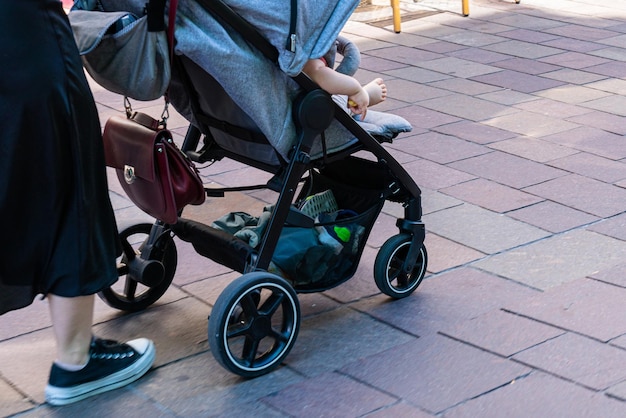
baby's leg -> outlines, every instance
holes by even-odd
[[[369,95],[369,106],[375,105],[385,100],[387,96],[387,88],[382,79],[381,78],[377,78],[372,81],[364,86],[363,86]]]

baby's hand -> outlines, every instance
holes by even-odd
[[[356,94],[348,97],[348,108],[355,114],[361,115],[361,120],[364,120],[366,112],[369,101],[369,97],[365,89],[361,88],[359,92]]]

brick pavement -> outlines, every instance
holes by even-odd
[[[393,231],[395,207],[387,206],[377,222],[355,278],[328,292],[300,296],[304,319],[295,347],[279,370],[254,380],[243,380],[223,370],[210,355],[206,335],[207,317],[222,288],[238,275],[196,254],[188,244],[178,242],[179,264],[174,282],[164,297],[146,311],[127,316],[97,301],[95,330],[99,335],[122,339],[142,334],[155,340],[158,352],[155,368],[144,379],[126,388],[67,407],[53,409],[43,404],[43,390],[54,345],[45,302],[37,301],[29,308],[0,317],[0,415],[29,417],[90,415],[188,417],[204,416],[331,417],[559,417],[622,417],[626,415],[626,124],[626,4],[612,0],[524,0],[518,5],[506,0],[475,0],[471,5],[469,18],[460,17],[460,2],[424,0],[416,4],[401,3],[405,16],[400,33],[352,19],[344,30],[362,49],[361,82],[381,75],[389,85],[390,97],[379,108],[405,116],[415,128],[388,148],[422,186],[430,264],[428,278],[411,297],[391,303],[375,289],[371,271],[376,250]],[[261,192],[215,200],[188,213],[208,221],[236,207],[260,208],[270,196]],[[222,162],[201,170],[206,181],[230,185],[261,174],[239,164]],[[145,218],[123,195],[115,178],[110,176],[111,196],[120,225]],[[93,85],[103,120],[121,110],[121,99]],[[169,125],[182,138],[186,123],[175,114]],[[161,110],[159,101],[140,105],[155,113]]]

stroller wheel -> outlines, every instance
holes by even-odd
[[[158,300],[165,292],[171,283],[174,276],[177,264],[177,252],[175,244],[169,233],[161,235],[153,246],[148,261],[139,259],[152,228],[152,224],[142,223],[127,228],[119,233],[124,253],[117,260],[119,280],[111,287],[101,291],[98,296],[110,306],[114,308],[126,311],[139,311],[146,308]],[[149,273],[155,271],[159,278],[152,283],[148,283],[145,279],[142,284],[129,260],[140,260],[143,268]],[[145,267],[157,267],[157,270],[147,270]]]
[[[391,297],[398,299],[408,296],[418,287],[425,275],[427,263],[427,253],[424,245],[420,250],[415,265],[410,272],[403,271],[403,265],[408,254],[411,243],[411,236],[408,234],[399,234],[388,239],[383,245],[379,251],[374,264],[374,278],[377,286],[381,292]]]
[[[296,340],[300,323],[300,308],[296,293],[288,282],[279,276],[264,271],[245,274],[229,284],[219,296],[209,317],[208,338],[211,350],[217,361],[226,369],[242,377],[251,378],[268,373],[277,367],[288,354]]]

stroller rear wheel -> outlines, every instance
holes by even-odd
[[[374,278],[377,286],[381,292],[391,297],[398,299],[408,296],[418,287],[425,275],[427,263],[427,254],[425,246],[422,246],[418,253],[418,257],[412,270],[409,272],[404,271],[403,266],[408,254],[412,239],[411,235],[407,234],[399,234],[388,239],[382,246],[377,255],[374,265]]]
[[[120,280],[112,286],[101,291],[98,296],[110,306],[117,309],[133,312],[143,310],[155,302],[164,294],[171,283],[175,273],[177,264],[177,252],[175,244],[169,232],[161,234],[152,246],[147,260],[142,259],[141,255],[144,250],[153,225],[146,223],[140,223],[125,229],[119,234],[123,249],[123,254],[117,260],[117,269]],[[150,273],[159,276],[150,283],[144,279],[140,279],[132,264],[138,259],[142,265],[142,276],[146,276]],[[145,265],[150,262],[154,265]],[[156,266],[156,270],[150,268]]]
[[[226,369],[243,377],[250,378],[268,373],[277,367],[287,355],[295,342],[300,327],[300,308],[296,293],[288,282],[279,276],[264,271],[245,274],[229,284],[219,296],[209,317],[208,338],[211,350],[217,361]]]

